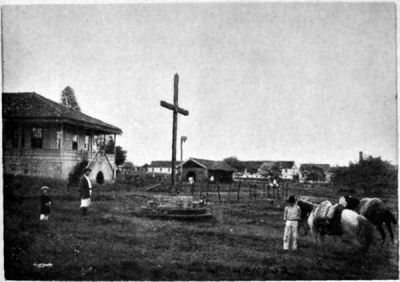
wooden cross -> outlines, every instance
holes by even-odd
[[[189,113],[188,111],[178,106],[178,88],[179,78],[178,74],[175,74],[174,79],[174,100],[173,104],[168,103],[164,101],[161,101],[160,104],[161,106],[173,111],[173,125],[172,130],[173,128],[172,137],[172,148],[171,181],[171,187],[169,188],[169,192],[175,191],[175,181],[176,159],[176,147],[177,131],[177,127],[178,113],[186,116],[190,114]]]

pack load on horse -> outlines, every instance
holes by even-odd
[[[318,236],[322,242],[326,235],[335,236],[347,237],[359,243],[362,247],[363,251],[368,251],[370,245],[373,239],[373,227],[365,217],[349,209],[345,209],[340,205],[334,205],[329,201],[325,201],[320,204],[316,204],[306,201],[300,199],[298,202],[302,214],[308,214],[307,223],[309,229],[314,236],[316,243],[318,243]]]
[[[391,237],[393,243],[394,238],[391,226],[392,223],[397,225],[397,221],[396,219],[388,207],[384,204],[382,200],[378,198],[364,198],[360,200],[354,197],[350,196],[342,196],[339,201],[339,202],[344,208],[352,210],[357,212],[367,218],[372,224],[376,226],[381,235],[382,239],[382,244],[385,242],[386,236],[385,232],[383,228],[383,224],[385,224],[388,230]]]
[[[325,235],[333,235],[338,236],[343,235],[343,232],[341,222],[341,217],[344,207],[338,204],[334,205],[329,201],[326,200],[319,205],[318,206],[315,211],[315,215],[313,224],[315,229],[321,234]]]

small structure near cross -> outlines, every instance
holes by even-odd
[[[188,111],[178,106],[178,88],[179,78],[178,74],[175,74],[174,79],[174,97],[173,104],[168,103],[164,101],[161,101],[160,104],[161,106],[173,111],[172,143],[172,147],[171,178],[171,185],[169,189],[169,193],[174,192],[176,191],[175,187],[176,165],[176,149],[177,129],[178,113],[186,116],[190,114],[189,113]]]

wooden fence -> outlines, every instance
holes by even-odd
[[[266,181],[242,180],[226,184],[215,182],[198,182],[192,185],[187,183],[182,184],[178,189],[180,194],[196,196],[209,198],[211,194],[216,194],[219,202],[222,202],[222,198],[239,201],[242,198],[247,197],[251,199],[269,198],[278,199],[283,199],[288,197],[290,188],[290,184],[287,182],[280,183],[277,187],[271,186]]]

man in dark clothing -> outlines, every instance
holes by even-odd
[[[78,191],[80,194],[81,201],[81,205],[80,208],[83,216],[87,215],[87,210],[90,205],[92,190],[92,185],[88,176],[90,175],[91,169],[87,168],[85,169],[84,169],[82,177],[81,177]]]
[[[48,217],[50,213],[50,209],[51,201],[50,197],[47,195],[49,190],[49,187],[45,186],[44,185],[41,189],[42,194],[40,198],[41,205],[40,214],[40,220],[48,220]]]

